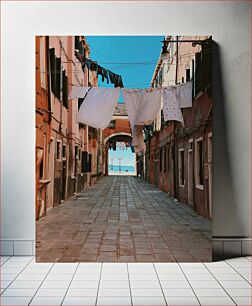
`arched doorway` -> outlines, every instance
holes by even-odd
[[[116,133],[118,134],[113,134],[106,138],[104,142],[105,142],[105,154],[106,158],[105,167],[105,171],[106,175],[132,175],[136,175],[136,156],[134,152],[134,148],[132,146],[132,136],[127,133]]]

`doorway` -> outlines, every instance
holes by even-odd
[[[193,205],[194,202],[193,193],[194,186],[193,181],[193,146],[193,139],[191,139],[189,140],[188,149],[188,203]]]

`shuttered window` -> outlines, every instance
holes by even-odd
[[[200,91],[204,91],[212,82],[212,51],[211,42],[209,43],[203,43],[201,52],[195,54],[195,97]]]
[[[63,88],[63,104],[68,110],[68,77],[66,75],[65,69],[62,74]]]

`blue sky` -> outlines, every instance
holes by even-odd
[[[113,72],[122,76],[124,87],[133,88],[141,88],[150,87],[150,84],[155,67],[161,51],[163,36],[85,36],[90,47],[91,59],[96,62],[101,66],[112,71]],[[109,164],[111,156],[115,158],[115,165],[119,164],[118,159],[119,155],[123,157],[121,165],[131,165],[135,166],[135,154],[129,149],[123,152],[118,150],[114,151],[109,149]],[[102,82],[100,76],[99,77],[98,85],[101,87],[112,87],[115,85],[111,84],[107,85],[107,82]],[[122,101],[122,96],[120,96],[119,101]]]
[[[91,59],[98,62],[99,65],[112,71],[113,72],[121,75],[123,79],[124,87],[135,88],[140,88],[149,87],[154,70],[161,51],[163,36],[86,36],[88,42],[90,46],[91,55]],[[104,87],[113,86],[113,84],[107,85],[106,81],[102,82],[99,75],[99,86]]]

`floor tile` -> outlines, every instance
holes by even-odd
[[[99,296],[97,302],[97,306],[105,305],[112,306],[120,306],[118,305],[127,306],[132,305],[130,297],[109,297]]]
[[[1,280],[7,280],[5,281],[11,280],[11,281],[15,279],[17,276],[17,274],[2,274],[1,272]]]
[[[192,296],[184,297],[182,296],[178,297],[166,296],[165,298],[167,302],[168,305],[179,305],[179,306],[183,305],[187,306],[185,305],[191,306],[196,305],[200,305],[200,304],[197,298]]]
[[[160,280],[162,288],[164,289],[169,288],[167,289],[172,288],[190,288],[190,283],[189,285],[188,281],[184,280],[179,281],[175,280],[177,281],[169,280],[162,280],[161,282]]]
[[[146,288],[142,289],[136,288],[131,288],[131,293],[133,297],[136,296],[141,296],[139,297],[147,296],[145,297],[150,296],[163,296],[162,290],[160,288],[158,289],[152,289]]]
[[[0,282],[0,284],[1,288],[5,288],[9,287],[9,286],[12,282],[12,280],[3,280],[1,279]],[[0,279],[1,277],[1,276],[0,274]]]
[[[215,278],[219,281],[220,280],[227,280],[227,281],[231,280],[242,281],[244,280],[242,276],[237,273],[231,273],[233,274],[229,273],[224,273],[222,274],[215,274]]]
[[[98,280],[94,280],[93,282],[93,280],[89,281],[90,280],[73,280],[70,285],[70,288],[81,289],[79,288],[88,289],[98,288],[99,281]],[[111,288],[113,288],[112,286]]]
[[[38,268],[32,267],[28,267],[24,269],[22,273],[28,274],[32,273],[30,274],[42,274],[46,275],[49,272],[50,268]]]
[[[41,285],[42,281],[33,281],[35,280],[29,281],[22,281],[14,280],[9,287],[11,289],[26,289],[26,288],[28,289],[37,288]]]
[[[27,264],[26,262],[18,261],[8,261],[1,266],[1,271],[3,267],[6,268],[24,268],[28,265]]]
[[[50,273],[46,276],[46,280],[58,281],[62,281],[63,280],[67,281],[72,279],[73,275],[69,273],[65,274],[55,273]]]
[[[66,281],[53,281],[47,280],[43,282],[41,286],[41,289],[61,289],[68,288],[70,283],[70,280]]]
[[[66,296],[78,297],[79,296],[97,296],[97,294],[98,288],[69,288],[67,292]]]
[[[1,274],[19,274],[23,269],[24,268],[16,267],[6,267],[2,266],[4,267],[1,266]]]
[[[247,282],[245,280],[243,281],[237,281],[233,280],[235,281],[230,280],[230,281],[225,280],[221,280],[219,281],[222,286],[222,287],[227,288],[251,288],[251,285]]]
[[[229,267],[208,267],[208,268],[212,274],[230,274],[235,273],[235,270],[233,268]]]
[[[134,296],[132,297],[133,303],[133,305],[145,306],[149,305],[153,306],[154,305],[163,306],[161,305],[166,305],[166,303],[164,297],[160,296],[154,297],[147,296],[149,297],[144,296],[142,297],[138,296]]]
[[[83,306],[85,305],[90,306],[95,305],[96,303],[96,297],[94,296],[88,297],[84,296],[80,297],[72,297],[66,296],[62,304],[63,305]]]
[[[154,274],[134,274],[130,273],[129,276],[130,280],[144,280],[142,281],[147,280],[157,280],[157,275],[153,273]]]
[[[195,296],[194,292],[190,289],[182,288],[184,289],[179,288],[181,289],[174,288],[170,289],[165,288],[167,289],[163,289],[164,294],[166,297],[169,296],[179,297],[178,296],[184,297],[189,296],[189,297],[191,296]]]
[[[204,273],[202,274],[210,273],[207,269],[207,267],[206,269],[203,265],[203,267],[182,267],[182,271],[183,270],[185,274],[200,274]]]
[[[26,281],[32,280],[37,281],[44,280],[45,278],[45,274],[34,274],[30,273],[26,274],[27,273],[22,273],[15,279],[19,281],[23,281],[24,279],[24,281],[28,280]]]
[[[158,277],[160,281],[169,280],[179,281],[186,280],[186,279],[183,273],[179,274],[181,273],[177,273],[175,274],[171,273],[169,274],[158,274]]]
[[[209,273],[208,274],[202,273],[198,274],[187,274],[186,277],[187,277],[189,281],[194,280],[198,280],[205,281],[212,280],[214,281],[215,279],[213,275]]]
[[[115,280],[122,281],[120,280],[124,281],[127,281],[128,279],[128,274],[124,273],[124,274],[119,273],[117,274],[102,274],[101,277],[101,281],[106,280],[117,281]]]
[[[233,299],[237,305],[241,305],[248,306],[252,305],[252,300],[251,296],[249,297],[233,297]]]
[[[16,297],[1,297],[1,306],[7,305],[12,306],[20,305],[24,306],[28,305],[30,301],[32,298],[32,296],[28,297],[30,296],[23,297],[20,296]]]
[[[226,288],[226,290],[230,296],[251,296],[252,292],[251,288]]]
[[[216,297],[227,296],[227,293],[221,288],[195,288],[193,289],[197,297],[201,296],[208,297],[208,296],[212,297]]]
[[[35,293],[37,289],[38,288],[30,288],[14,289],[8,288],[3,292],[2,296],[7,296],[12,297],[16,296],[20,297],[27,296],[33,296]]]
[[[110,287],[112,288],[107,289],[109,288],[101,288],[99,289],[98,296],[115,296],[113,297],[119,296],[123,297],[124,296],[130,296],[130,292],[129,288],[114,288]]]
[[[102,288],[129,288],[129,281],[101,281],[99,285],[100,290]]]
[[[50,297],[54,296],[58,297],[56,296],[64,296],[67,290],[66,288],[40,288],[36,294],[36,296],[42,296],[46,297],[46,296]]]
[[[61,305],[62,302],[64,297],[62,296],[58,297],[60,296],[52,297],[54,296],[35,296],[32,300],[30,304],[31,305],[45,306],[52,305],[54,306]]]
[[[221,288],[221,286],[217,281],[213,280],[208,280],[210,281],[204,280],[206,281],[198,280],[191,280],[189,281],[191,286],[193,287],[191,288],[197,288],[201,289],[208,288],[208,289],[213,288]]]
[[[148,289],[146,288],[153,289],[158,289],[160,288],[160,284],[159,284],[158,280],[150,281],[141,281],[131,280],[130,283],[130,287],[133,288],[138,289],[136,288],[141,288]]]
[[[223,305],[221,306],[226,305],[230,306],[231,305],[235,305],[235,304],[230,297],[227,296],[223,297],[198,297],[199,300],[202,306],[207,305],[211,306],[216,305],[218,306]]]

